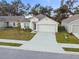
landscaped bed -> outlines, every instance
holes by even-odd
[[[79,52],[79,48],[63,48],[65,52],[66,51],[77,52]]]
[[[64,43],[75,44],[79,44],[79,39],[77,38],[72,34],[70,34],[66,32],[60,32],[56,33],[56,38],[58,43]],[[69,36],[68,37],[66,40],[65,35]]]
[[[18,47],[22,45],[23,44],[16,43],[12,43],[0,42],[0,45],[5,46],[13,46]]]
[[[7,28],[5,29],[0,29],[0,39],[10,39],[23,40],[27,40],[25,41],[30,40],[31,40],[35,34],[36,33],[32,33],[26,30],[19,30],[16,28]]]

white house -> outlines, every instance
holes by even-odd
[[[31,29],[36,31],[39,32],[57,32],[58,30],[58,23],[52,19],[44,15],[40,14],[41,15],[38,15],[30,19],[31,20],[30,23],[30,27]]]
[[[29,28],[33,30],[33,31],[40,32],[57,32],[58,30],[58,23],[50,18],[49,18],[46,16],[41,14],[36,16],[31,17],[17,16],[0,16],[0,28],[11,27],[17,27],[19,22],[20,26],[21,24],[21,29],[25,29]]]
[[[62,26],[64,26],[66,30],[70,33],[79,33],[79,14],[75,14],[77,15],[74,15],[68,18],[63,20],[62,22]]]
[[[20,24],[22,29],[24,29],[30,26],[28,24],[31,22],[28,20],[24,18],[26,17],[22,16],[0,16],[0,28],[11,27],[17,27],[19,22]]]

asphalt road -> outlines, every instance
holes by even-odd
[[[79,55],[74,55],[68,54],[64,54],[52,53],[40,52],[28,51],[24,50],[12,49],[4,48],[0,47],[0,59],[79,59]]]

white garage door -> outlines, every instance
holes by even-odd
[[[45,26],[43,23],[42,25],[38,25],[38,31],[41,32],[56,32],[56,26],[51,24],[51,25],[46,24],[48,25],[45,24]]]
[[[73,25],[72,28],[72,32],[75,33],[79,33],[79,25]]]

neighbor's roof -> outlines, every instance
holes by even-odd
[[[28,22],[30,20],[24,18],[26,17],[23,16],[0,16],[0,21],[6,22],[13,21],[17,21],[24,22]]]
[[[63,20],[63,22],[67,23],[71,23],[71,22],[79,19],[79,14],[75,14],[77,15],[74,15],[68,18]]]

